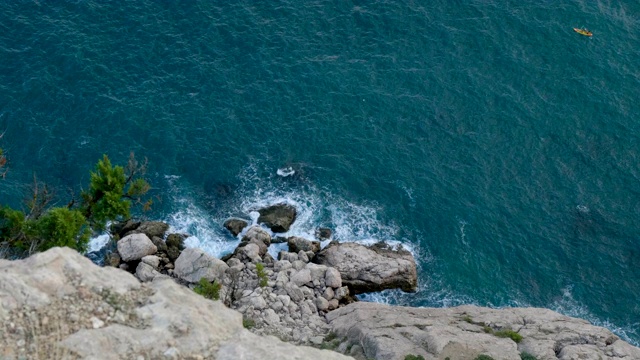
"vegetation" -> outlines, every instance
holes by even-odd
[[[243,327],[247,329],[251,329],[251,328],[255,327],[255,321],[252,319],[243,317]]]
[[[526,352],[523,352],[520,354],[521,360],[536,360],[538,359],[534,356]]]
[[[404,360],[425,360],[425,358],[423,356],[419,355],[408,355],[406,356],[405,356]]]
[[[473,360],[495,360],[490,356],[486,355],[483,354],[478,356]]]
[[[266,287],[267,285],[268,279],[266,273],[264,269],[264,264],[260,263],[256,263],[256,270],[259,281],[259,286],[262,287]]]
[[[493,335],[504,338],[509,338],[515,342],[518,343],[523,339],[522,335],[510,329],[504,329],[506,330],[502,330],[494,332]]]
[[[209,282],[206,278],[201,278],[198,283],[194,288],[194,291],[208,299],[215,300],[220,300],[220,292],[221,286],[218,282],[214,281],[213,283]]]
[[[148,209],[152,201],[142,202],[142,199],[151,187],[143,177],[147,164],[138,164],[132,152],[126,167],[113,166],[106,155],[97,163],[95,171],[91,173],[89,190],[82,192],[82,202],[77,205],[75,199],[71,199],[66,206],[52,206],[55,196],[46,185],[39,182],[35,177],[23,210],[0,206],[0,257],[18,258],[28,256],[34,252],[43,251],[56,246],[66,246],[81,252],[86,252],[92,230],[103,230],[107,222],[129,219],[132,205],[141,205],[143,209]],[[7,160],[0,150],[0,176],[5,177]]]

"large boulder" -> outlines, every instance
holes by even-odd
[[[415,260],[410,252],[400,249],[394,249],[382,244],[367,246],[355,243],[343,243],[333,242],[314,256],[313,262],[336,268],[340,273],[343,284],[348,286],[354,294],[379,291],[398,288],[407,292],[417,291],[417,273]]]
[[[296,218],[297,212],[294,206],[286,204],[278,204],[257,210],[260,215],[258,219],[258,223],[263,223],[275,233],[283,232],[287,232]]]
[[[195,248],[186,248],[180,255],[175,262],[174,275],[183,280],[192,283],[196,283],[202,278],[204,278],[211,282],[215,280],[220,282],[229,266],[221,260],[206,254],[203,250]]]
[[[125,262],[139,260],[143,257],[148,255],[152,255],[157,252],[157,248],[146,234],[137,233],[126,236],[117,242],[117,248],[121,258]]]
[[[163,238],[166,232],[169,228],[169,225],[163,222],[153,221],[145,221],[140,223],[140,225],[133,230],[126,234],[127,235],[133,233],[142,233],[146,235],[150,238],[152,238],[155,236]]]
[[[250,227],[242,238],[241,242],[235,250],[234,254],[240,254],[240,250],[250,244],[254,244],[258,247],[259,251],[260,258],[266,254],[271,243],[271,237],[268,232],[258,226]]]
[[[142,284],[131,274],[111,267],[103,268],[93,265],[89,259],[68,248],[54,248],[24,260],[12,261],[0,260],[0,358],[9,360],[26,359],[101,359],[109,360],[130,359],[265,359],[269,358],[288,359],[349,359],[339,353],[285,343],[273,337],[260,337],[243,328],[241,314],[224,306],[220,301],[211,301],[166,277],[159,277],[149,283]]]
[[[310,251],[316,254],[320,249],[321,245],[319,241],[314,241],[308,240],[304,238],[292,236],[287,239],[289,250],[289,252],[298,253],[300,250],[305,252]]]
[[[226,229],[230,231],[233,236],[236,236],[241,233],[244,228],[248,225],[248,222],[244,220],[235,218],[230,218],[225,221],[223,225]]]
[[[343,341],[344,347],[362,347],[363,357],[383,360],[402,359],[409,354],[430,359],[473,359],[482,354],[487,355],[496,360],[512,360],[521,358],[521,354],[526,352],[540,360],[607,359],[640,359],[640,350],[621,340],[607,329],[590,325],[587,321],[568,317],[547,309],[533,308],[516,308],[494,309],[472,306],[463,306],[451,308],[421,308],[399,307],[372,303],[356,302],[328,313],[326,317],[333,331]]]

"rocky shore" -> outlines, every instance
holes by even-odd
[[[105,255],[105,267],[98,267],[72,250],[56,248],[20,261],[0,261],[0,320],[2,327],[0,358],[173,359],[334,359],[347,358],[339,353],[358,359],[516,359],[640,359],[640,350],[623,341],[606,329],[544,309],[525,308],[493,309],[470,306],[442,309],[395,307],[356,301],[355,295],[389,289],[417,291],[416,264],[411,252],[382,243],[366,246],[350,242],[332,241],[330,229],[318,229],[315,239],[276,236],[289,229],[296,216],[295,206],[276,204],[259,210],[258,225],[234,217],[223,224],[240,242],[234,252],[219,260],[197,248],[184,248],[185,234],[167,233],[169,226],[160,222],[127,222],[113,227],[113,251]],[[191,290],[203,285],[211,287],[213,302]],[[276,243],[286,242],[287,251],[280,251],[276,260],[267,250]]]

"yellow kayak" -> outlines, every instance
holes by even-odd
[[[592,32],[588,31],[587,29],[573,28],[573,30],[579,34],[590,37],[593,35]]]

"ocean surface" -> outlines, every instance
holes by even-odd
[[[61,205],[88,184],[90,171],[103,153],[122,165],[130,152],[149,160],[148,173],[156,199],[153,211],[143,216],[168,221],[174,229],[195,235],[187,241],[217,255],[232,250],[237,243],[220,225],[229,216],[251,217],[255,208],[284,200],[297,206],[301,215],[289,233],[311,236],[317,226],[330,226],[341,241],[396,240],[411,249],[419,262],[419,291],[411,295],[391,291],[364,297],[368,300],[420,306],[452,306],[460,304],[546,307],[605,326],[633,344],[640,344],[640,27],[640,3],[636,0],[518,1],[514,0],[426,1],[237,1],[7,1],[0,5],[0,131],[5,134],[0,144],[10,154],[11,170],[0,184],[0,203],[18,207],[34,175],[54,188]],[[594,33],[592,39],[578,34],[571,28],[585,26]]]

